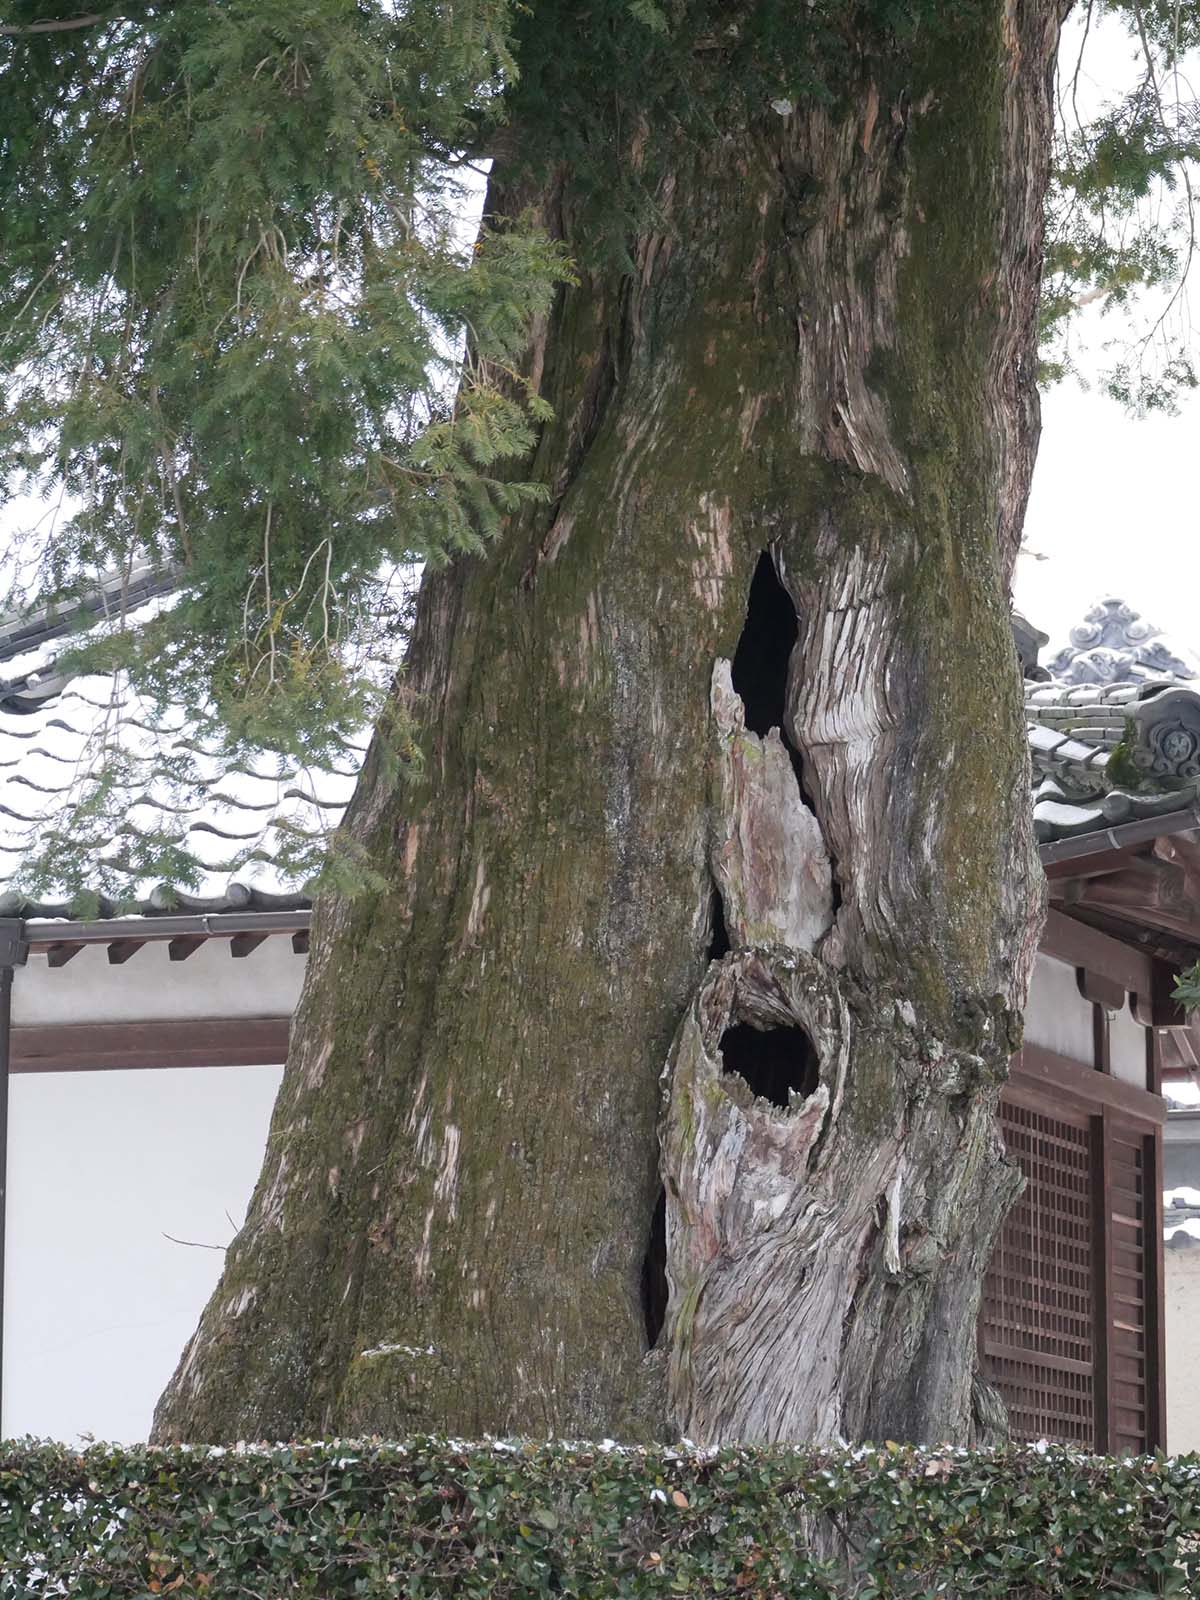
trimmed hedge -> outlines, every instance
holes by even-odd
[[[202,1596],[209,1600],[401,1596],[424,1600],[697,1596],[750,1600],[959,1596],[1091,1599],[1101,1595],[1200,1595],[1200,1458],[1110,1460],[1047,1447],[990,1452],[918,1451],[891,1445],[850,1450],[633,1450],[613,1446],[473,1445],[418,1438],[404,1445],[364,1442],[206,1450],[94,1447],[83,1452],[34,1443],[0,1446],[0,1570],[3,1596]]]

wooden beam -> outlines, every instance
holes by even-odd
[[[163,941],[186,936],[226,937],[243,932],[289,934],[309,926],[311,914],[306,907],[294,911],[195,913],[158,913],[147,916],[102,919],[94,921],[26,920],[23,925],[26,945],[31,950],[44,950],[60,941],[102,945],[133,938],[141,942]]]
[[[1084,903],[1072,905],[1070,915],[1072,919],[1124,944],[1148,958],[1165,962],[1176,972],[1192,965],[1200,958],[1200,940],[1179,937],[1137,920],[1136,913],[1131,921],[1107,909]]]
[[[1113,981],[1128,993],[1141,996],[1148,1005],[1153,991],[1153,963],[1150,956],[1052,908],[1047,914],[1041,948],[1049,955]]]
[[[1146,1393],[1148,1410],[1146,1449],[1168,1448],[1168,1424],[1166,1399],[1164,1219],[1163,1210],[1163,1142],[1161,1132],[1144,1140],[1143,1181],[1143,1237],[1146,1256],[1145,1299],[1147,1314],[1146,1341],[1147,1380]]]
[[[1153,1127],[1166,1121],[1166,1105],[1161,1097],[1037,1045],[1027,1043],[1013,1059],[1009,1082],[1017,1090],[1027,1087],[1045,1096],[1050,1104],[1064,1095],[1081,1108],[1094,1112],[1102,1105],[1110,1106]]]
[[[1169,1080],[1200,1081],[1196,1076],[1200,1063],[1200,1022],[1193,1020],[1185,1029],[1150,1029],[1157,1058],[1157,1068],[1161,1077]]]
[[[1148,841],[1200,829],[1200,807],[1192,807],[1179,811],[1141,819],[1088,833],[1043,844],[1038,851],[1045,868],[1060,861],[1090,859],[1107,850],[1128,851]]]
[[[1095,972],[1083,968],[1078,975],[1078,987],[1084,998],[1109,1011],[1123,1011],[1129,998],[1123,984]]]
[[[1095,1431],[1094,1449],[1103,1454],[1110,1450],[1113,1382],[1109,1332],[1114,1276],[1113,1250],[1109,1200],[1111,1185],[1111,1139],[1108,1119],[1102,1114],[1091,1119],[1091,1197],[1093,1337],[1092,1363]]]
[[[265,934],[245,932],[234,935],[230,942],[230,955],[236,958],[243,958],[251,954],[258,946],[262,944],[267,936]]]
[[[13,1027],[10,1067],[13,1072],[38,1072],[283,1064],[287,1051],[290,1018],[220,1018],[204,1020],[25,1026]]]
[[[1186,1031],[1191,1027],[1188,1011],[1173,997],[1177,974],[1171,967],[1158,960],[1154,965],[1153,982],[1148,1006],[1144,1006],[1136,998],[1133,1007],[1135,1016],[1143,1025],[1161,1030]]]
[[[1111,1034],[1109,1018],[1109,1011],[1118,1007],[1110,1007],[1102,1003],[1093,1003],[1092,1008],[1093,1034],[1093,1067],[1098,1073],[1107,1074],[1111,1072]],[[1123,993],[1121,1003],[1125,1002]]]
[[[124,938],[115,940],[107,946],[107,959],[110,964],[118,965],[123,964],[139,951],[146,941],[138,939]]]
[[[1051,883],[1063,880],[1081,880],[1097,877],[1124,870],[1129,867],[1133,854],[1131,850],[1115,850],[1109,849],[1081,858],[1052,861],[1044,866],[1045,875]]]
[[[1051,902],[1065,911],[1086,911],[1103,916],[1123,919],[1140,927],[1163,930],[1196,944],[1200,943],[1200,916],[1197,912],[1200,888],[1189,889],[1189,878],[1180,867],[1161,861],[1139,863],[1139,871],[1123,871],[1100,878],[1066,881],[1051,886]]]
[[[1152,1026],[1145,1029],[1146,1083],[1149,1092],[1162,1095],[1162,1041],[1174,1037],[1187,1037],[1187,1030],[1160,1030]]]

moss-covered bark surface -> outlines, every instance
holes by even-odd
[[[652,1438],[689,1426],[695,1437],[966,1436],[979,1280],[1010,1193],[991,1120],[1023,997],[1037,916],[1019,691],[1006,599],[1036,437],[1033,340],[1055,7],[981,5],[954,40],[884,61],[856,59],[837,100],[679,144],[657,196],[662,225],[633,242],[633,271],[594,271],[565,294],[530,355],[532,376],[555,409],[533,463],[551,499],[516,518],[489,554],[426,576],[403,693],[427,731],[424,777],[397,786],[379,747],[369,761],[347,824],[388,879],[387,891],[319,907],[306,986],[260,1184],[222,1280],[157,1412],[158,1437],[199,1440],[428,1430]],[[711,697],[715,663],[736,660],[755,567],[765,549],[795,609],[795,639],[780,696],[802,807],[811,807],[833,874],[829,927],[812,950],[752,953],[762,930],[725,926],[733,953],[714,969],[714,855],[731,838],[730,785]],[[771,1109],[717,1067],[721,1036],[707,1037],[706,1115],[681,1116],[685,1086],[673,1082],[696,1007],[756,960],[765,972],[804,969],[843,1023],[808,1027],[820,1090]],[[810,872],[795,817],[783,828],[747,825],[733,870],[747,878]],[[664,1181],[672,1303],[653,1352],[643,1302],[643,1260]],[[704,1139],[736,1110],[763,1130],[715,1210],[703,1196],[714,1158]],[[559,231],[574,242],[569,174],[543,200]],[[757,1197],[779,1208],[739,1233],[729,1217]],[[760,1193],[768,1148],[789,1151]],[[770,884],[759,880],[753,901],[770,924]]]

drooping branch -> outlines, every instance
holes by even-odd
[[[92,13],[71,18],[47,20],[24,25],[12,24],[0,24],[0,35],[17,36],[56,33],[76,30],[119,19],[110,13],[106,14]]]

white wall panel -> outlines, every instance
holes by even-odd
[[[74,1441],[81,1432],[126,1443],[146,1438],[156,1401],[221,1271],[223,1251],[175,1244],[164,1235],[224,1247],[241,1221],[260,1168],[280,1067],[227,1068],[15,1075],[10,1084],[9,1210],[2,1436],[32,1435]],[[250,957],[229,966],[254,966],[261,950]]]
[[[1138,1023],[1127,1005],[1123,1010],[1109,1014],[1110,1063],[1112,1076],[1142,1089],[1148,1088],[1147,1059],[1147,1030]]]
[[[1036,957],[1025,1015],[1025,1040],[1090,1067],[1094,1062],[1093,1018],[1091,1004],[1079,992],[1074,966],[1040,952]]]
[[[291,1016],[298,999],[306,961],[292,950],[289,936],[271,936],[245,957],[231,957],[228,939],[211,939],[180,963],[169,960],[167,941],[147,943],[122,964],[110,964],[104,945],[85,946],[63,967],[50,969],[45,954],[31,952],[26,965],[15,970],[13,988],[13,1022],[15,1026],[101,1022],[207,1019],[217,1017],[258,1017]]]

